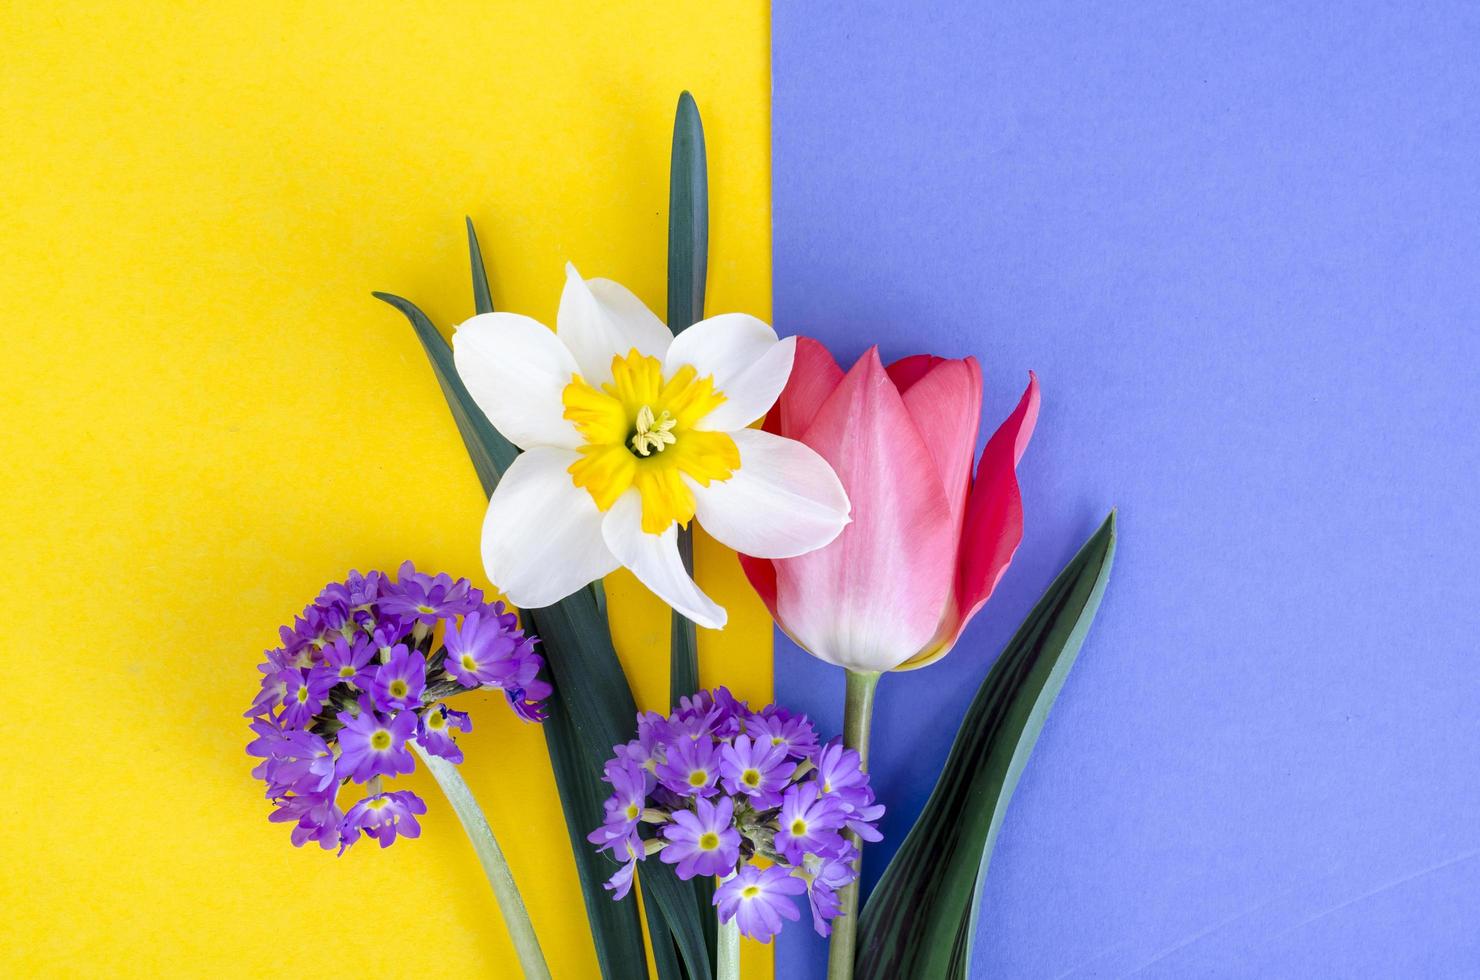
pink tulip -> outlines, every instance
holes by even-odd
[[[875,348],[865,353],[845,375],[821,343],[803,337],[797,344],[793,373],[765,428],[809,445],[832,465],[852,501],[852,521],[830,545],[799,557],[777,560],[741,557],[747,575],[780,626],[814,656],[857,673],[922,667],[947,653],[1005,573],[1022,536],[1022,503],[1015,470],[1032,434],[1039,410],[1039,390],[1033,373],[1018,406],[989,440],[972,476],[982,394],[981,372],[977,360],[915,355],[884,367]]]

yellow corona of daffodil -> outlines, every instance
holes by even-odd
[[[772,407],[791,374],[796,338],[779,339],[768,324],[745,314],[724,314],[697,323],[676,337],[629,290],[607,279],[585,280],[569,265],[554,332],[529,317],[506,313],[480,314],[461,325],[452,337],[457,370],[474,399],[500,433],[524,450],[504,475],[490,502],[481,539],[486,573],[517,606],[538,607],[553,603],[622,565],[628,567],[649,589],[699,625],[721,629],[726,613],[698,588],[683,566],[677,547],[677,529],[696,519],[717,540],[745,554],[778,559],[801,555],[832,542],[849,520],[849,502],[834,472],[816,452],[797,441],[747,427]]]

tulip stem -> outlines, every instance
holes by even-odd
[[[845,745],[859,752],[861,768],[867,772],[874,697],[880,674],[876,672],[857,672],[849,670],[846,674],[846,686],[843,739]],[[827,980],[852,980],[857,936],[859,881],[855,880],[839,891],[840,913],[832,924]],[[861,841],[855,833],[848,832],[847,836],[860,851],[856,869],[861,876]]]
[[[532,924],[503,853],[482,811],[456,766],[441,757],[431,755],[412,739],[410,743],[430,771],[456,813],[478,857],[493,890],[525,976],[531,980],[549,980],[550,974]]]

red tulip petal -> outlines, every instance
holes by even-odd
[[[773,429],[768,419],[767,429],[786,437],[801,439],[814,420],[820,408],[843,380],[843,371],[825,347],[815,339],[798,336],[792,372],[773,414],[777,424]]]
[[[832,465],[852,500],[852,521],[832,544],[801,557],[776,561],[778,622],[815,656],[842,666],[868,670],[888,670],[914,654],[934,636],[952,589],[956,530],[950,520],[950,507],[930,453],[893,382],[888,377],[874,349],[862,356],[817,412],[803,440]]]
[[[886,369],[889,376],[902,395],[906,392],[935,366],[947,359],[928,354],[915,354],[891,363]]]
[[[750,583],[762,600],[774,620],[778,619],[777,614],[777,573],[772,560],[754,557],[738,553],[738,558],[743,571]]]
[[[967,505],[956,588],[956,607],[958,619],[950,630],[946,649],[953,644],[966,624],[988,599],[1008,567],[1021,540],[1023,531],[1023,513],[1021,496],[1015,470],[1032,435],[1039,412],[1040,396],[1036,376],[1030,371],[1030,381],[1017,407],[989,440],[979,463]]]

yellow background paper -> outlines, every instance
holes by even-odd
[[[451,812],[423,772],[408,783],[430,801],[422,838],[383,850],[364,842],[339,859],[314,847],[294,851],[251,777],[242,711],[257,683],[255,665],[282,623],[347,568],[392,568],[404,558],[483,582],[477,546],[484,499],[437,386],[405,319],[368,295],[381,288],[417,301],[444,330],[472,313],[462,215],[478,222],[497,306],[553,322],[565,262],[629,285],[660,314],[664,305],[669,138],[677,93],[692,89],[706,121],[711,181],[710,310],[770,315],[767,19],[764,3],[646,3],[7,4],[0,14],[0,294],[6,375],[0,410],[0,555],[7,573],[6,744],[0,756],[0,975],[262,976],[266,974],[513,975],[514,958],[490,893]],[[517,722],[497,697],[472,696],[465,772],[506,849],[557,978],[594,976],[595,962],[540,731]],[[727,552],[702,542],[699,579],[731,613],[729,630],[700,635],[704,679],[761,702],[770,694],[770,625]],[[618,645],[643,708],[666,703],[668,615],[657,602],[623,573],[608,582]],[[747,943],[746,975],[770,975],[769,949]]]

